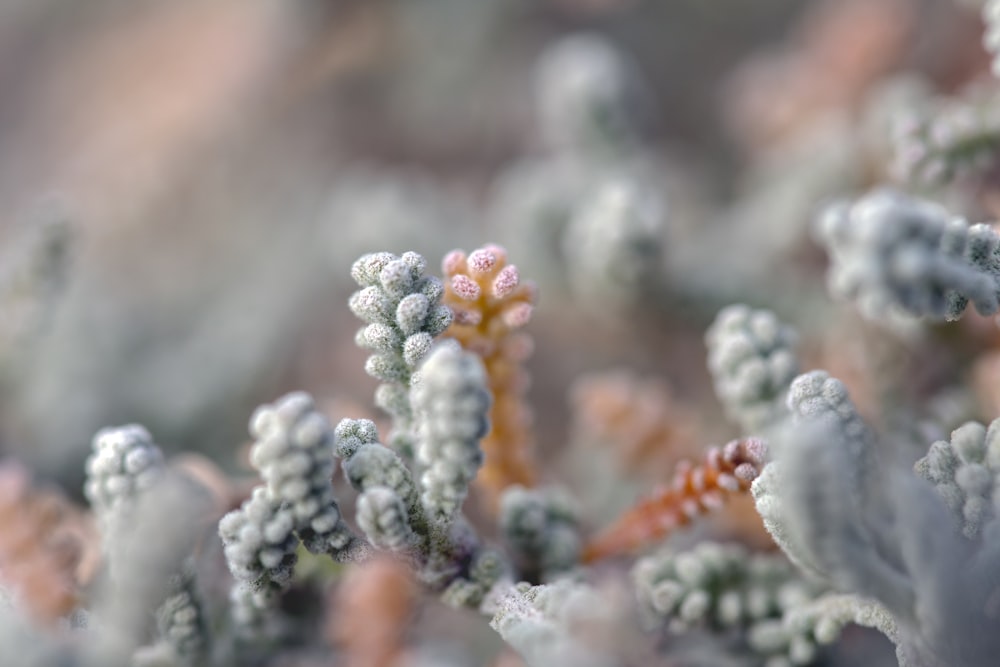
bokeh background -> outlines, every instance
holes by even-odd
[[[641,82],[629,107],[642,151],[658,164],[657,183],[669,210],[662,230],[666,269],[657,278],[669,297],[648,297],[620,310],[545,275],[545,258],[512,255],[525,277],[538,277],[542,297],[531,329],[536,338],[532,395],[543,453],[554,462],[572,435],[567,396],[574,377],[619,365],[666,379],[680,399],[699,407],[702,441],[729,436],[706,380],[702,334],[718,307],[736,299],[756,300],[806,323],[822,291],[822,258],[807,238],[815,206],[832,195],[861,191],[884,171],[879,132],[862,135],[872,91],[899,74],[920,75],[934,91],[950,92],[987,71],[976,12],[941,0],[718,0],[293,0],[177,0],[170,2],[7,0],[0,5],[0,222],[8,273],[24,272],[26,239],[52,219],[64,220],[69,232],[31,293],[37,308],[8,309],[0,419],[0,449],[77,493],[91,436],[101,426],[132,422],[147,424],[165,449],[204,451],[226,468],[238,466],[251,408],[293,388],[307,389],[327,403],[331,418],[368,413],[375,381],[362,374],[364,354],[351,342],[358,323],[346,308],[350,263],[363,252],[417,250],[435,266],[445,251],[492,241],[530,247],[531,227],[496,214],[497,185],[514,165],[546,151],[539,129],[536,61],[559,39],[581,33],[605,37],[633,67]]]

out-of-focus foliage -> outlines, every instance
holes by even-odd
[[[998,349],[1000,142],[996,114],[1000,3],[993,0],[674,0],[236,0],[159,2],[10,0],[0,12],[0,482],[0,663],[35,665],[508,665],[892,665],[891,639],[900,665],[986,665],[996,658],[996,440]]]

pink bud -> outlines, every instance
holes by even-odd
[[[453,250],[446,255],[442,261],[442,270],[445,275],[453,275],[457,273],[464,272],[465,268],[466,256],[462,250]]]
[[[494,279],[492,289],[494,298],[502,299],[512,293],[519,283],[519,275],[516,266],[512,265],[508,265],[501,270]]]
[[[501,316],[503,321],[509,328],[514,329],[525,326],[530,320],[532,314],[533,308],[529,303],[518,303],[507,308],[503,311]]]
[[[474,251],[468,256],[468,264],[469,272],[473,274],[485,274],[490,272],[497,264],[497,257],[485,247]]]
[[[451,277],[451,286],[456,295],[464,300],[473,301],[479,298],[481,294],[481,289],[479,285],[467,275],[463,274],[458,274]]]

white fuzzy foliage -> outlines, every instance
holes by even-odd
[[[863,448],[870,447],[874,437],[871,431],[858,412],[842,382],[820,369],[797,376],[790,385],[787,400],[788,408],[795,419],[802,422],[811,421],[822,421],[839,436],[840,441],[849,443],[849,447],[859,451]]]
[[[436,347],[421,368],[420,379],[410,391],[417,427],[417,461],[423,470],[420,476],[421,500],[428,517],[437,524],[449,525],[460,509],[470,485],[483,461],[483,453],[478,442],[488,431],[489,426],[487,417],[491,401],[485,369],[477,356],[464,351],[456,343],[446,343]]]
[[[249,428],[255,441],[250,453],[251,463],[259,470],[270,497],[294,516],[296,530],[309,550],[317,553],[341,551],[351,540],[350,531],[342,519],[332,488],[334,438],[328,420],[316,410],[312,397],[303,392],[293,392],[273,403],[259,406],[251,418]]]
[[[410,251],[397,256],[387,252],[366,254],[355,262],[350,275],[361,288],[350,297],[349,306],[353,313],[368,324],[357,332],[355,341],[360,347],[374,351],[366,361],[365,369],[368,374],[384,383],[376,391],[376,404],[393,417],[394,432],[388,441],[397,449],[411,456],[412,441],[410,404],[405,398],[414,371],[429,352],[434,338],[448,327],[453,318],[452,311],[440,302],[445,288],[438,278],[424,275],[427,261],[420,255]]]
[[[845,410],[831,410],[831,404],[844,406],[844,401],[830,401],[825,392],[808,391],[802,404],[814,406],[804,411],[820,418],[801,417],[771,440],[777,457],[755,484],[754,493],[766,523],[779,544],[796,563],[803,563],[838,592],[870,597],[879,604],[859,611],[856,619],[885,631],[896,644],[902,666],[959,665],[983,667],[996,663],[997,635],[981,630],[995,622],[995,600],[1000,596],[999,533],[993,520],[982,527],[982,540],[970,540],[961,534],[962,524],[929,486],[908,471],[898,468],[845,446],[845,433],[855,432]],[[935,454],[927,466],[943,479],[952,464]],[[854,441],[865,451],[875,446],[872,437]],[[979,441],[978,433],[962,432],[958,440]],[[823,389],[826,382],[811,383]]]
[[[87,458],[86,467],[87,477],[84,488],[85,495],[105,528],[125,518],[122,514],[126,513],[139,495],[152,487],[164,474],[164,462],[161,450],[155,445],[149,432],[141,425],[134,424],[125,426],[103,429],[96,434],[92,443],[93,453]]]
[[[933,484],[936,491],[961,524],[963,534],[971,539],[980,535],[984,526],[998,515],[996,504],[1000,501],[1000,495],[997,491],[1000,486],[1000,420],[996,420],[988,428],[976,422],[968,423],[953,431],[950,441],[937,441],[932,444],[926,456],[916,463],[915,470],[919,476]]]
[[[377,548],[395,551],[402,551],[412,546],[416,538],[410,526],[407,516],[407,509],[397,493],[388,487],[380,486],[370,486],[358,497],[356,518],[359,526],[371,543]]]
[[[296,521],[291,509],[283,506],[270,495],[264,487],[258,487],[239,509],[228,513],[219,521],[219,533],[223,541],[225,557],[230,570],[236,580],[255,593],[254,602],[262,608],[270,603],[273,592],[282,590],[289,583],[296,560],[296,548],[299,542],[294,533]]]
[[[940,206],[889,190],[877,190],[853,203],[840,203],[828,207],[819,219],[817,233],[832,257],[828,280],[831,292],[855,301],[864,315],[872,319],[884,318],[887,311],[936,320],[956,320],[970,301],[980,314],[992,315],[1000,308],[1000,236],[986,224],[970,225],[963,219],[951,215]]]
[[[185,661],[196,661],[206,650],[206,628],[201,603],[197,596],[193,576],[186,574],[179,578],[177,588],[164,602],[156,612],[158,632],[162,640],[172,648],[175,654]]]
[[[351,275],[362,289],[352,295],[349,304],[353,313],[369,325],[358,331],[357,344],[376,352],[369,358],[366,368],[370,375],[386,382],[408,381],[409,373],[419,364],[428,347],[427,340],[442,332],[451,323],[451,313],[447,307],[439,304],[444,291],[440,280],[432,276],[423,276],[427,261],[417,253],[408,252],[399,257],[385,252],[362,256],[352,267]]]
[[[797,339],[796,331],[781,322],[771,311],[753,309],[743,304],[735,304],[722,309],[704,337],[708,348],[708,366],[713,378],[716,393],[730,417],[738,422],[746,432],[757,432],[779,421],[788,414],[785,402],[789,386],[798,373],[798,363],[794,350]]]

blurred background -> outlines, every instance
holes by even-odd
[[[143,422],[167,451],[199,450],[229,469],[238,466],[252,408],[291,389],[306,389],[323,401],[331,418],[369,416],[374,381],[363,374],[364,353],[352,344],[358,322],[347,309],[350,264],[363,252],[416,250],[436,268],[446,250],[494,241],[508,246],[524,277],[539,281],[541,298],[531,330],[536,339],[531,396],[545,458],[557,462],[573,431],[567,395],[575,377],[620,366],[663,379],[693,414],[698,446],[733,434],[720,418],[704,367],[703,332],[719,307],[738,299],[769,306],[813,334],[826,326],[822,255],[809,241],[808,224],[820,202],[864,190],[887,174],[886,111],[918,94],[951,93],[989,70],[975,10],[940,0],[475,0],[174,0],[170,2],[7,0],[0,5],[0,203],[4,296],[0,450],[77,492],[92,434],[103,425]],[[548,243],[540,209],[556,201],[568,212],[591,190],[593,156],[576,145],[570,117],[602,91],[611,80],[607,113],[625,115],[611,160],[646,184],[655,209],[636,256],[649,262],[633,275],[594,278],[574,262],[586,255],[573,236]],[[933,363],[913,392],[947,384]],[[822,336],[806,340],[806,358],[824,359]],[[978,199],[968,198],[969,214],[985,212]]]

